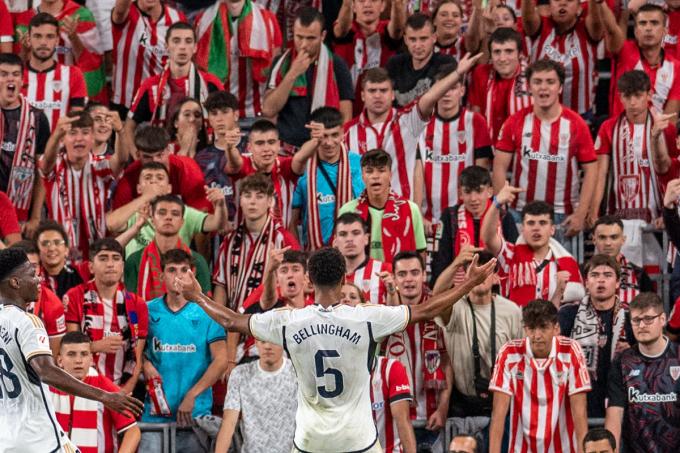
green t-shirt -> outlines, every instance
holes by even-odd
[[[369,206],[369,213],[371,217],[370,248],[370,257],[380,261],[384,261],[384,255],[382,243],[382,228],[381,226],[384,209],[379,209]],[[422,215],[417,205],[409,200],[409,206],[410,206],[417,251],[425,250],[427,246],[424,230]],[[348,202],[342,206],[338,213],[340,215],[349,212],[357,212],[358,198]]]
[[[185,244],[190,245],[195,235],[203,232],[203,225],[208,214],[186,205],[184,216],[184,222],[179,232],[179,236]],[[144,249],[154,238],[155,230],[149,219],[138,233],[127,245],[125,251],[127,258],[136,252]],[[137,212],[128,221],[127,227],[132,228],[137,218]]]
[[[141,260],[143,249],[141,249],[131,255],[125,260],[124,275],[124,283],[128,291],[137,292],[138,281],[140,270]],[[203,292],[207,293],[211,291],[211,275],[208,264],[203,256],[192,250],[191,252],[196,268],[196,278],[201,286]]]

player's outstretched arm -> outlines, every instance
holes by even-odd
[[[465,282],[460,285],[439,294],[429,299],[426,303],[417,305],[411,306],[411,315],[410,322],[413,323],[430,320],[440,315],[473,289],[476,286],[481,283],[490,275],[494,272],[496,264],[496,259],[493,259],[481,266],[477,266],[478,258],[475,254],[468,268]]]
[[[131,412],[135,418],[141,415],[143,408],[143,403],[132,397],[118,393],[106,392],[79,381],[55,365],[52,356],[48,355],[38,355],[30,359],[31,366],[45,383],[69,394],[101,402],[110,409],[120,413]]]
[[[178,277],[175,281],[175,286],[177,290],[181,292],[187,301],[192,301],[199,305],[203,310],[209,316],[228,331],[237,332],[241,333],[245,335],[250,335],[249,326],[249,321],[250,315],[246,315],[238,313],[214,301],[202,292],[199,282],[197,281],[193,272],[189,271],[191,281],[187,282],[183,282]]]

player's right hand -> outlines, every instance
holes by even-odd
[[[122,413],[130,412],[136,419],[142,414],[144,406],[143,403],[136,398],[119,393],[107,392],[103,394],[101,402],[108,408],[117,412]]]

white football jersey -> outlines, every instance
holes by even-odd
[[[30,358],[43,354],[51,355],[48,336],[40,319],[16,306],[7,304],[0,307],[0,453],[72,452],[76,451],[57,422],[52,405],[48,387],[42,383],[39,377],[29,363]]]
[[[308,306],[302,309],[284,308],[250,316],[250,330],[253,336],[259,340],[282,345],[290,356],[298,377],[298,407],[296,417],[295,447],[301,451],[329,453],[366,450],[377,442],[377,432],[372,415],[370,395],[370,376],[376,349],[380,341],[392,334],[404,330],[410,321],[410,308],[406,306],[386,306],[370,304],[363,304],[353,307],[337,304],[327,308],[317,305]]]

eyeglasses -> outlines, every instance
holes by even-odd
[[[655,319],[659,317],[663,313],[660,313],[654,316],[647,316],[641,317],[631,318],[631,323],[633,326],[637,326],[641,324],[642,323],[644,323],[644,325],[651,325],[654,321]]]
[[[53,245],[56,247],[61,246],[65,244],[65,241],[62,239],[57,239],[53,240],[43,240],[39,242],[39,245],[44,248],[47,248]]]

